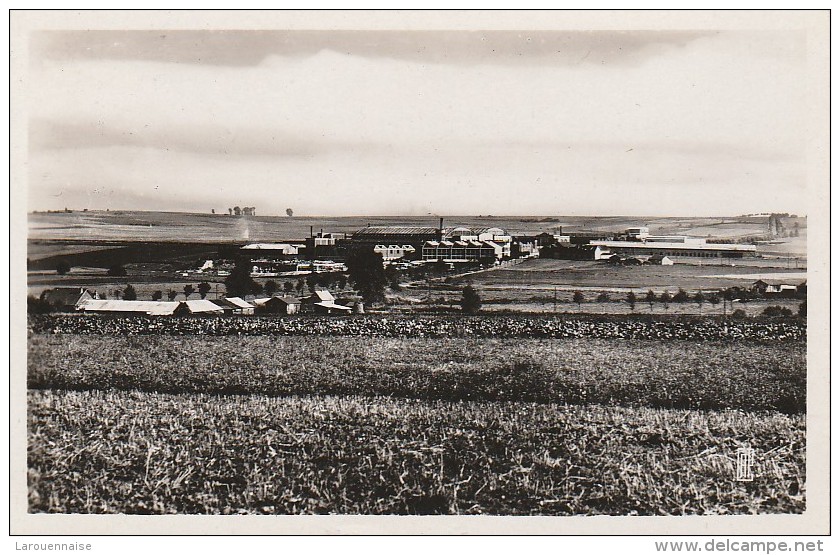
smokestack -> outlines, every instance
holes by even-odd
[[[311,225],[310,228],[310,238],[314,237],[313,236],[313,230],[314,226]]]
[[[444,236],[443,229],[443,224],[444,220],[442,216],[439,221],[438,236],[438,241],[442,241]]]

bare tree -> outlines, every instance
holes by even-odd
[[[699,310],[700,315],[702,315],[702,306],[706,299],[702,291],[698,291],[694,296],[693,298],[694,302],[698,304]]]
[[[629,305],[631,309],[631,313],[635,311],[635,306],[637,301],[637,297],[633,291],[629,291],[626,297],[626,300]]]
[[[660,296],[659,298],[660,302],[662,302],[667,312],[669,305],[669,304],[672,300],[672,296],[671,295],[668,291],[664,291]]]
[[[572,298],[573,302],[577,303],[579,308],[580,313],[582,301],[583,303],[585,299],[585,298],[583,294],[579,291],[575,291]]]
[[[649,304],[650,310],[652,313],[653,311],[654,304],[656,301],[656,294],[651,290],[649,290],[646,295],[645,297],[645,301]]]

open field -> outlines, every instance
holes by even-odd
[[[439,222],[437,216],[356,216],[338,217],[296,216],[292,218],[277,216],[238,217],[225,215],[154,212],[113,211],[109,212],[36,213],[29,215],[29,239],[101,241],[152,242],[206,242],[233,243],[300,240],[309,235],[310,230],[350,234],[368,225],[415,225],[436,227]],[[767,219],[727,217],[707,218],[584,217],[580,216],[534,217],[450,216],[445,217],[444,226],[464,225],[472,227],[500,227],[515,235],[581,230],[618,232],[632,226],[647,225],[652,234],[667,235],[684,234],[715,239],[733,240],[762,236],[767,230]],[[789,229],[798,221],[801,237],[781,239],[771,250],[792,255],[806,256],[807,219],[786,219]]]
[[[258,241],[286,239],[308,235],[310,226],[332,232],[349,233],[368,225],[405,225],[438,226],[438,216],[296,216],[292,218],[284,216],[258,216],[238,217],[221,214],[216,215],[178,212],[103,211],[75,212],[68,213],[29,213],[30,238],[135,240],[155,240],[166,232],[170,233],[161,239],[176,237],[180,240],[207,239],[204,230],[211,228],[220,232],[216,236],[221,240],[239,241],[244,240]],[[715,238],[727,238],[758,235],[767,230],[767,218],[711,217],[683,218],[679,217],[593,216],[470,216],[448,215],[444,217],[444,225],[463,225],[481,227],[498,226],[515,233],[564,230],[622,231],[630,226],[647,225],[653,235],[685,234]],[[807,227],[807,218],[785,219],[786,224],[791,228],[798,221],[802,233]]]
[[[707,290],[717,290],[734,286],[749,287],[757,279],[755,275],[772,274],[788,274],[792,283],[805,282],[804,269],[789,268],[776,266],[761,268],[750,265],[723,266],[678,264],[671,266],[616,266],[597,261],[575,261],[544,259],[531,259],[510,267],[472,274],[456,280],[456,284],[470,281],[479,288],[506,287],[520,289],[537,286],[547,286],[569,289],[584,287],[625,292],[632,289],[637,292],[652,289],[657,292],[666,291],[676,292],[680,287],[688,291]],[[744,279],[723,276],[734,276],[744,274]]]
[[[408,401],[383,397],[291,397],[180,395],[103,391],[67,392],[46,390],[29,392],[29,499],[32,512],[164,514],[451,514],[546,515],[597,514],[619,515],[800,513],[804,510],[805,418],[778,414],[564,406],[553,404]],[[746,443],[756,449],[756,480],[743,483],[733,481],[736,450]]]
[[[114,265],[138,265],[140,270],[145,265],[157,265],[158,272],[175,271],[199,267],[204,260],[235,256],[238,246],[245,243],[227,244],[208,240],[187,242],[182,240],[158,241],[111,241],[45,240],[29,239],[28,244],[28,270],[54,271],[59,261],[63,261],[74,267],[108,268]],[[208,238],[212,239],[212,229],[207,229]]]

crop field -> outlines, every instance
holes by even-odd
[[[771,410],[797,414],[805,411],[806,347],[802,340],[777,343],[607,340],[603,339],[528,339],[418,338],[227,336],[223,337],[171,336],[119,337],[118,336],[36,335],[30,339],[28,381],[29,389],[115,389],[175,393],[295,395],[366,395],[439,400],[474,400],[641,406],[665,408]]]
[[[29,396],[29,507],[34,512],[168,514],[396,514],[615,515],[797,513],[804,511],[804,417],[775,414],[568,406],[552,404],[418,401],[378,397],[291,397],[179,395],[105,391],[30,391]],[[735,451],[747,440],[756,452],[755,481],[733,482]]]
[[[334,335],[180,335],[82,334],[30,332],[28,359],[29,502],[31,512],[167,514],[380,514],[617,515],[799,513],[805,510],[805,418],[806,348],[804,340],[683,340],[516,337],[377,337]],[[756,450],[755,481],[734,482],[734,463],[738,448],[748,446]],[[54,326],[85,320],[70,317],[50,320]],[[120,319],[90,321],[124,326]],[[319,320],[298,319],[311,330]],[[216,320],[183,320],[205,326]],[[762,331],[786,329],[763,323]],[[521,326],[529,320],[520,318],[507,324]],[[379,320],[347,320],[375,325]]]
[[[738,341],[771,344],[804,341],[807,333],[806,322],[800,318],[773,319],[769,318],[736,320],[672,315],[668,317],[645,315],[628,316],[606,315],[545,316],[527,315],[440,316],[358,315],[343,317],[296,316],[288,317],[266,316],[161,318],[157,317],[119,317],[92,315],[57,314],[29,316],[27,329],[36,334],[143,336],[147,335],[200,336],[340,336],[444,339],[466,337],[490,339],[497,338],[543,338],[566,339],[572,338],[714,341]]]

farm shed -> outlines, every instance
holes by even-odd
[[[172,301],[136,301],[87,299],[80,304],[77,309],[82,312],[124,315],[145,315],[160,316],[173,315],[183,303]]]
[[[343,313],[348,314],[353,310],[349,307],[345,306],[336,304],[333,302],[317,302],[313,304],[316,314],[328,314]]]
[[[46,290],[41,294],[40,299],[50,304],[54,309],[62,311],[73,311],[83,302],[94,298],[87,289],[68,287],[60,287]]]
[[[295,314],[299,312],[301,303],[299,299],[291,297],[280,297],[275,296],[268,298],[255,299],[254,303],[259,311],[277,314]]]
[[[289,315],[298,313],[300,310],[301,302],[299,299],[292,297],[277,297],[279,304],[280,312]]]
[[[768,284],[764,293],[767,296],[793,298],[797,296],[797,287],[789,284]]]
[[[222,308],[211,301],[206,299],[197,299],[195,300],[189,300],[182,302],[182,306],[178,308],[178,312],[183,311],[190,314],[222,314],[225,312]]]
[[[238,297],[226,297],[221,299],[217,299],[212,302],[218,306],[221,307],[225,314],[231,314],[250,315],[254,314],[255,306]]]
[[[648,261],[649,264],[658,265],[669,266],[674,265],[674,261],[667,256],[655,255],[649,258]]]
[[[335,297],[327,290],[319,288],[315,290],[311,296],[307,297],[306,301],[312,303],[322,302],[333,303],[335,302]]]
[[[303,299],[303,303],[311,307],[311,310],[318,314],[350,313],[353,310],[349,307],[337,304],[334,296],[327,290],[318,288],[310,296]]]

